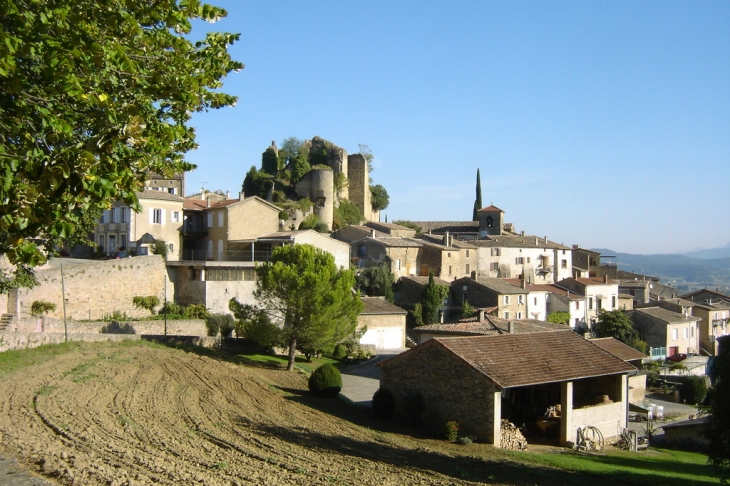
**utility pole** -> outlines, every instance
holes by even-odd
[[[65,287],[63,266],[61,263],[60,267],[62,284],[62,296],[63,310],[64,326],[65,342],[68,342],[67,322],[66,313],[66,308]]]

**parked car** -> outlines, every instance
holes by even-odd
[[[119,252],[114,252],[110,253],[107,257],[107,259],[118,259],[127,258],[130,256],[124,251],[117,251]]]

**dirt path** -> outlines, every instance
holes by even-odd
[[[99,484],[110,485],[181,484],[230,485],[242,484],[470,484],[428,469],[420,470],[399,467],[398,455],[413,452],[396,444],[374,441],[372,432],[330,416],[306,404],[303,396],[304,380],[300,374],[276,370],[249,368],[182,351],[112,344],[92,346],[81,352],[72,352],[12,374],[0,381],[0,439],[9,453],[62,484]]]

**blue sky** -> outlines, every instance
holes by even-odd
[[[631,253],[670,253],[730,243],[730,226],[723,215],[730,190],[730,1],[537,2],[463,1],[264,1],[210,0],[228,10],[228,17],[213,25],[197,23],[192,35],[210,29],[242,34],[230,52],[247,67],[225,79],[224,91],[240,96],[236,107],[194,115],[200,148],[187,156],[199,169],[187,175],[187,191],[224,189],[236,194],[250,166],[260,167],[261,154],[270,143],[291,136],[306,140],[318,135],[353,153],[360,143],[369,145],[375,157],[373,179],[389,191],[388,220],[471,220],[477,167],[481,170],[483,203],[499,206],[516,229],[564,243]]]

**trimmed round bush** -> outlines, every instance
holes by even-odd
[[[341,343],[336,345],[331,356],[336,359],[341,359],[347,356],[347,347],[343,344]]]
[[[395,399],[391,391],[386,388],[379,388],[372,397],[372,408],[374,416],[379,419],[391,419],[395,410]]]
[[[331,363],[327,363],[314,370],[309,379],[308,386],[313,395],[325,398],[332,398],[337,397],[342,387],[342,381],[339,369]]]
[[[683,399],[687,404],[702,404],[707,394],[707,386],[704,377],[696,376],[688,376],[685,380],[681,390]]]
[[[220,333],[223,337],[229,337],[234,328],[234,318],[229,314],[210,314],[206,320],[206,325],[208,336],[216,336]]]

